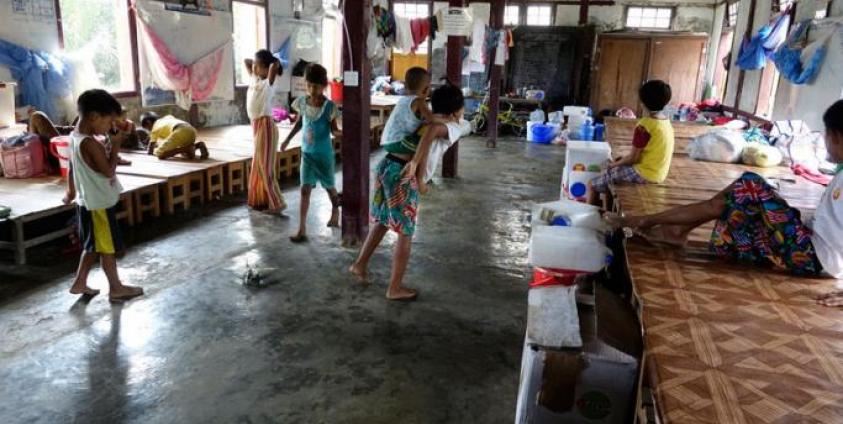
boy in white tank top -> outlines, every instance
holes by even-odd
[[[88,90],[80,95],[77,104],[80,120],[71,135],[72,140],[70,158],[72,179],[75,190],[75,199],[79,224],[79,236],[84,248],[74,282],[70,290],[71,294],[80,294],[84,296],[96,296],[100,291],[87,286],[87,281],[90,270],[98,258],[107,277],[110,291],[109,297],[112,302],[124,301],[143,294],[142,288],[122,284],[117,272],[115,252],[122,249],[122,241],[116,219],[116,208],[122,188],[116,176],[115,170],[118,163],[118,154],[122,138],[114,137],[111,152],[107,152],[105,146],[93,137],[104,136],[113,130],[116,119],[120,116],[122,108],[115,98],[103,90]]]

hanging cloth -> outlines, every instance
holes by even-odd
[[[790,16],[787,10],[775,16],[769,24],[761,28],[756,35],[748,39],[744,39],[741,45],[736,63],[739,68],[745,70],[756,70],[764,68],[766,64],[767,58],[772,56],[773,52],[784,42],[787,36],[787,31],[790,21]]]
[[[397,17],[395,19],[396,28],[395,35],[395,48],[403,52],[409,52],[413,45],[413,39],[411,26],[409,18]]]
[[[415,53],[419,46],[426,41],[430,33],[430,22],[428,18],[417,18],[410,21],[411,34],[413,39],[411,48],[410,49],[411,53]]]
[[[278,51],[274,55],[281,63],[282,69],[287,69],[289,66],[290,59],[291,37],[287,37],[282,43]]]
[[[438,26],[438,19],[436,15],[434,15],[429,17],[430,33],[431,40],[435,40],[436,36],[436,33],[439,31]]]
[[[798,24],[790,34],[787,40],[773,56],[773,60],[782,76],[792,83],[799,85],[811,82],[817,75],[827,53],[827,45],[832,36],[837,32],[837,27],[832,29],[829,34],[805,47],[800,47],[807,42],[808,29],[812,21],[806,21]]]
[[[61,115],[57,100],[71,93],[72,69],[67,61],[44,51],[34,51],[0,39],[0,64],[8,67],[14,79],[19,83],[22,102],[44,112],[52,119],[59,119]]]
[[[233,47],[230,40],[191,64],[185,65],[172,53],[163,41],[145,21],[139,19],[138,31],[143,44],[142,55],[152,81],[159,89],[175,91],[177,105],[183,109],[188,110],[194,101],[199,102],[207,99],[215,89],[222,66],[225,50]]]

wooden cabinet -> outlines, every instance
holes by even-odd
[[[704,74],[705,58],[708,36],[695,34],[616,33],[618,34],[601,34],[598,46],[598,56],[595,62],[596,77],[592,92],[591,105],[596,112],[605,109],[617,109],[625,106],[633,109],[640,115],[644,110],[638,99],[638,89],[646,80],[661,79],[671,85],[673,94],[671,104],[691,103],[699,101],[702,94],[702,79]]]

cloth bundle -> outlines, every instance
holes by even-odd
[[[9,68],[14,79],[18,81],[23,104],[31,106],[44,112],[53,119],[59,119],[61,112],[56,99],[69,95],[72,89],[72,69],[68,62],[47,52],[31,50],[4,40],[0,39],[0,64]]]
[[[755,70],[764,68],[768,57],[771,57],[787,37],[787,32],[790,21],[789,11],[787,10],[778,14],[769,24],[762,27],[756,35],[748,39],[744,39],[739,52],[736,64],[740,69],[749,70]]]

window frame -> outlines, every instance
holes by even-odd
[[[271,52],[271,27],[271,18],[268,5],[268,0],[231,0],[231,5],[230,5],[232,17],[232,38],[236,30],[234,27],[234,3],[242,3],[258,7],[262,7],[264,11],[265,27],[265,32],[264,36],[265,40],[265,44]],[[239,89],[244,90],[248,88],[249,83],[243,84],[238,83],[237,78],[236,67],[233,77],[235,90]],[[243,63],[235,63],[234,66],[243,66]]]
[[[674,26],[677,9],[675,6],[655,6],[635,4],[628,4],[625,8],[623,18],[624,30],[641,31],[672,31]],[[637,27],[628,25],[629,13],[631,8],[638,8],[642,9],[642,15],[644,10],[651,9],[656,10],[657,15],[659,10],[670,10],[670,17],[668,27],[664,28],[660,27],[647,27],[643,26]]]
[[[390,2],[390,11],[395,17],[399,16],[395,8],[400,4],[401,6],[412,5],[417,12],[419,6],[424,6],[427,10],[426,15],[419,15],[413,19],[428,17],[433,15],[434,2],[430,1],[416,0],[396,0]],[[431,44],[432,40],[429,36],[424,43],[419,45],[419,49],[413,54],[418,55],[427,55],[432,58],[432,53]],[[391,48],[392,52],[390,54],[394,53],[395,48]],[[406,52],[402,54],[410,54]],[[428,62],[428,68],[429,66],[429,60]]]
[[[732,2],[727,2],[726,7],[726,12],[724,18],[726,27],[733,28],[737,26],[738,17],[739,13],[739,1],[730,1]],[[734,22],[732,22],[732,16],[731,11],[734,6]]]
[[[127,3],[129,26],[129,33],[132,61],[134,90],[110,92],[116,98],[123,98],[138,97],[141,91],[140,82],[140,75],[138,49],[136,14],[132,5],[132,0],[123,0]],[[61,9],[61,0],[55,0],[54,5],[57,23],[59,47],[63,52],[65,48],[64,30]]]
[[[526,17],[525,11],[522,3],[515,3],[513,4],[506,4],[504,9],[503,26],[510,28],[518,26],[524,25],[524,21]],[[516,9],[518,13],[517,20],[516,24],[506,24],[506,8],[511,8],[511,7]]]
[[[523,14],[519,14],[520,20],[524,26],[549,27],[555,26],[556,10],[556,3],[525,3],[521,9],[523,12]],[[537,8],[539,7],[546,7],[550,9],[550,22],[546,25],[531,25],[529,22],[529,14],[530,8]]]

